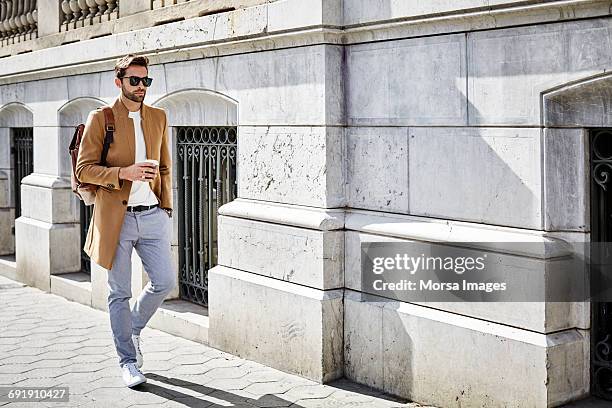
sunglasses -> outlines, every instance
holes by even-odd
[[[142,80],[142,84],[146,87],[149,87],[154,79],[147,77],[143,77],[131,76],[127,77],[123,76],[125,77],[121,77],[121,79],[126,78],[128,78],[131,86],[137,86]]]

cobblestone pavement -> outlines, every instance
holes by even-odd
[[[207,346],[148,328],[142,331],[144,362],[143,371],[149,381],[133,390],[123,385],[111,335],[108,314],[20,284],[0,276],[0,386],[40,387],[68,386],[70,395],[69,402],[0,403],[0,406],[21,407],[98,407],[111,408],[134,407],[368,407],[418,407],[418,404],[402,402],[346,380],[324,385],[228,354]]]

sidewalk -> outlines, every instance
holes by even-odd
[[[142,331],[144,360],[143,370],[149,382],[133,390],[123,385],[110,332],[110,324],[107,314],[4,278],[0,276],[0,386],[38,387],[69,386],[70,402],[0,403],[0,406],[21,407],[148,407],[394,407],[420,407],[413,403],[403,403],[363,386],[344,380],[324,385],[243,359],[200,344],[148,328]]]
[[[362,407],[366,408],[389,407],[423,407],[415,403],[403,403],[394,398],[344,379],[324,385],[228,354],[207,346],[147,328],[142,333],[145,362],[143,370],[149,382],[136,389],[129,389],[123,385],[111,336],[108,314],[22,284],[0,276],[0,386],[39,387],[61,386],[69,387],[70,402],[0,403],[4,407],[98,407],[102,408],[145,407],[293,407]],[[609,402],[592,398],[564,406],[564,408],[602,408],[611,406]]]

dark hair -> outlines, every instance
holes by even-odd
[[[117,60],[114,70],[115,70],[115,74],[118,79],[124,76],[126,71],[129,66],[142,66],[148,69],[149,59],[145,56],[136,56],[132,54],[129,54]]]

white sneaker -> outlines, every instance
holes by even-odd
[[[141,368],[143,365],[143,357],[140,345],[141,341],[140,336],[138,335],[132,335],[132,339],[136,352],[136,357],[137,361],[136,364],[137,368]]]
[[[133,387],[146,382],[147,380],[141,371],[137,368],[135,363],[127,363],[122,366],[122,373],[123,379],[125,383],[128,387]]]

